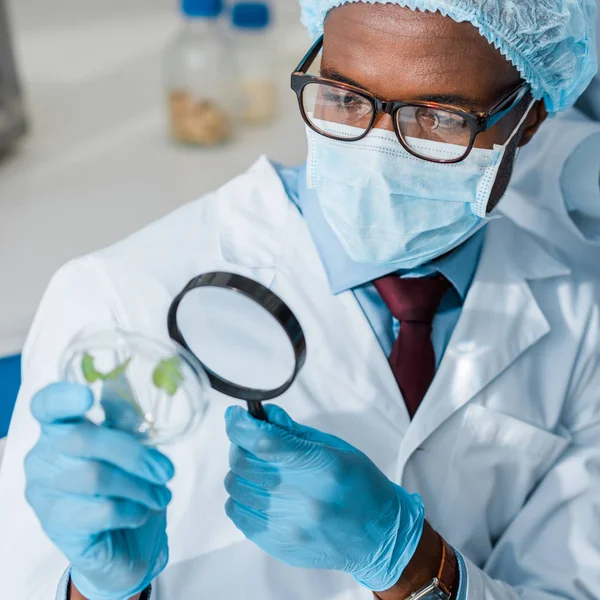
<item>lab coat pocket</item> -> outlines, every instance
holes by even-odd
[[[448,491],[453,500],[445,505],[454,513],[445,515],[447,519],[454,519],[457,526],[471,532],[476,525],[480,541],[486,545],[498,538],[520,510],[536,487],[569,444],[569,439],[519,419],[473,403],[465,412],[451,464]]]

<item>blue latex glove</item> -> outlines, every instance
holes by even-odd
[[[391,481],[360,451],[338,438],[295,423],[279,406],[265,406],[269,422],[257,421],[240,407],[229,408],[226,414],[227,433],[232,443],[230,454],[230,468],[225,485],[230,496],[226,505],[227,514],[238,528],[252,541],[269,554],[293,566],[344,571],[373,591],[387,590],[396,583],[415,552],[421,537],[424,521],[423,504],[418,496],[409,494]]]
[[[83,417],[93,402],[92,392],[86,387],[58,382],[36,393],[32,403],[32,413],[41,425],[41,438],[25,459],[26,494],[46,533],[72,564],[71,577],[78,590],[90,600],[123,600],[145,589],[166,565],[168,558],[166,527],[166,509],[172,495],[165,485],[175,472],[169,459],[155,449],[145,446],[127,433],[91,424]]]

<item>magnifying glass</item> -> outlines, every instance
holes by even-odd
[[[250,413],[257,419],[267,420],[262,402],[276,398],[289,389],[305,362],[306,344],[302,328],[293,313],[279,297],[259,283],[240,275],[219,272],[205,274],[191,280],[173,302],[168,313],[168,327],[171,340],[161,340],[119,328],[90,328],[78,333],[63,352],[59,375],[61,379],[89,387],[94,395],[94,404],[85,416],[95,424],[125,431],[147,444],[158,445],[173,443],[192,432],[202,422],[207,408],[210,388],[234,398],[247,401]]]
[[[292,311],[277,295],[261,284],[242,275],[224,272],[212,272],[193,278],[173,301],[168,313],[168,330],[171,338],[195,356],[204,369],[213,389],[234,398],[247,401],[250,414],[259,420],[267,420],[262,402],[277,398],[290,388],[304,364],[306,356],[306,342],[301,326]]]

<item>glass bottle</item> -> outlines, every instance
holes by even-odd
[[[272,121],[276,114],[277,96],[274,77],[275,63],[273,55],[273,44],[269,43],[270,15],[269,7],[265,4],[260,2],[242,2],[234,5],[231,14],[241,86],[244,97],[244,108],[242,114],[243,121],[250,124],[265,123]]]
[[[237,89],[236,67],[219,22],[223,9],[222,0],[182,0],[181,8],[185,19],[184,26],[169,45],[165,55],[165,78],[171,136],[177,141],[189,144],[208,146],[220,144],[229,139],[233,133],[235,111],[239,109],[240,98]]]

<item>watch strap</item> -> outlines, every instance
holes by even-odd
[[[439,582],[439,586],[442,591],[450,597],[452,597],[453,592],[455,592],[455,587],[456,575],[458,571],[458,565],[455,553],[451,546],[446,542],[442,536],[438,534],[440,540],[442,545],[442,558],[437,578]]]
[[[438,572],[436,579],[438,588],[451,599],[457,590],[459,582],[458,575],[459,574],[457,557],[452,547],[446,542],[442,536],[438,533],[439,538],[442,546],[442,555]],[[374,600],[381,600],[379,595],[373,591]]]

